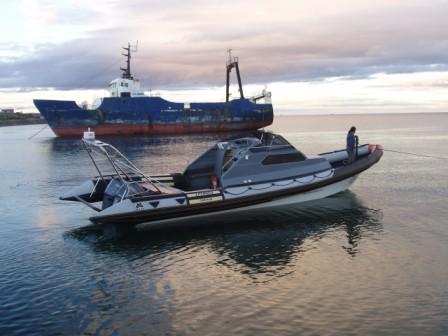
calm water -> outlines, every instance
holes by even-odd
[[[350,191],[319,201],[210,222],[205,226],[157,232],[110,226],[94,228],[88,221],[91,210],[79,204],[59,201],[58,195],[95,173],[78,140],[55,139],[48,129],[32,140],[26,139],[42,126],[0,127],[0,335],[7,335],[319,335],[448,335],[448,160],[417,157],[386,152],[381,162],[360,177]],[[358,125],[361,142],[381,143],[390,149],[448,157],[448,114],[410,115],[302,117],[278,118],[273,129],[282,133],[295,145],[310,154],[343,147],[345,132],[352,124]],[[216,136],[191,136],[185,137],[131,138],[107,138],[147,172],[170,172],[180,170],[194,157],[216,140]],[[323,131],[317,132],[319,123]]]

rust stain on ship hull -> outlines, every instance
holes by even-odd
[[[95,132],[97,136],[124,135],[168,135],[189,134],[204,133],[227,132],[252,130],[260,128],[266,125],[266,122],[252,122],[227,124],[197,124],[153,125],[136,125],[126,124],[104,125],[90,126],[90,130]],[[62,137],[77,137],[82,136],[83,132],[86,131],[86,127],[56,127],[52,129],[57,136]]]

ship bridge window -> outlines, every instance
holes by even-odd
[[[273,155],[270,155],[264,158],[262,162],[263,165],[267,165],[284,163],[297,162],[304,161],[306,158],[302,153],[298,152],[294,153],[282,154]]]

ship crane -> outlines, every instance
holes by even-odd
[[[230,78],[230,74],[232,69],[235,68],[238,82],[240,97],[242,99],[244,99],[244,97],[241,79],[238,63],[238,57],[232,57],[231,53],[232,49],[228,49],[227,51],[229,55],[229,58],[226,65],[226,102],[229,102],[230,92],[229,94]]]
[[[249,98],[252,101],[256,103],[259,100],[269,98],[271,97],[271,92],[270,92],[265,89],[263,89],[261,93],[259,95]]]

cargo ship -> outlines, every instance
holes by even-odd
[[[271,102],[271,93],[265,90],[260,95],[249,98],[244,97],[243,90],[237,57],[232,57],[229,49],[229,57],[226,63],[226,87],[225,102],[185,102],[181,103],[168,101],[159,96],[145,95],[140,86],[140,82],[131,73],[131,47],[129,43],[123,54],[126,58],[126,66],[120,69],[122,73],[121,77],[111,81],[108,88],[109,96],[98,99],[91,105],[84,103],[78,105],[75,101],[34,99],[34,104],[55,134],[60,137],[79,137],[88,127],[98,135],[144,135],[206,133],[255,130],[273,124],[273,108]],[[231,99],[229,91],[231,70],[235,68],[239,90],[239,98]]]

